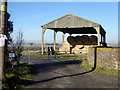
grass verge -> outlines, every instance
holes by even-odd
[[[36,76],[37,72],[30,66],[26,64],[21,64],[17,66],[16,66],[12,69],[6,69],[6,78],[7,79],[3,78],[2,88],[6,90],[6,89],[9,90],[10,89],[11,90],[24,88],[25,86],[30,84],[33,77]]]
[[[39,53],[32,53],[30,54],[22,54],[25,56],[40,57],[43,58],[56,59],[68,61],[73,60],[83,60],[87,58],[87,56],[85,55],[56,55],[58,56],[50,55],[48,58],[48,55],[43,55]]]
[[[113,76],[118,77],[118,70],[114,69],[109,69],[96,67],[96,68],[93,72],[105,75]],[[84,60],[80,66],[82,68],[88,71],[92,69],[93,68],[89,65],[88,60]]]

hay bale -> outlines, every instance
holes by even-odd
[[[78,54],[83,53],[87,53],[88,51],[88,47],[84,46],[85,47],[81,49],[79,48],[83,45],[77,45],[77,46],[73,48],[72,53]]]
[[[73,46],[77,45],[76,44],[75,39],[73,36],[69,36],[67,39],[68,43],[72,45]]]
[[[81,36],[77,36],[75,37],[76,45],[90,45],[90,40],[89,42],[90,37],[87,35],[83,35]]]
[[[81,36],[76,36],[75,39],[76,45],[82,45],[83,43],[81,40]]]
[[[75,42],[75,40],[73,36],[68,36],[67,41],[69,42],[67,43]]]
[[[82,46],[83,45],[89,45],[90,43],[89,39],[91,38],[87,35],[82,35],[81,38],[81,42],[83,42]]]
[[[93,35],[91,37],[90,35],[90,40],[89,40],[91,45],[97,45],[98,40],[97,36]]]
[[[75,41],[78,41],[82,38],[80,36],[76,36],[75,39]]]
[[[66,41],[65,42],[64,41],[62,45],[59,49],[60,53],[63,53],[71,51],[70,50],[71,45]]]

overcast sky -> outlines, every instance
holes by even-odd
[[[32,42],[41,43],[41,26],[47,23],[60,17],[70,13],[77,16],[84,18],[97,23],[101,24],[104,29],[106,30],[107,34],[107,43],[117,43],[118,41],[118,3],[116,2],[9,2],[8,5],[8,11],[11,15],[11,19],[14,23],[14,32],[12,35],[12,36],[14,39],[16,35],[19,30],[22,30],[24,34],[25,41],[28,42]],[[53,31],[51,30],[47,30],[45,33],[45,42],[53,43]],[[62,34],[60,31],[57,35],[57,43],[61,43],[62,41]],[[67,35],[66,34],[65,41],[67,37]]]

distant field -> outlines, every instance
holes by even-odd
[[[42,45],[40,44],[31,44],[33,45],[29,44],[23,44],[24,50],[41,50]],[[51,45],[46,44],[45,43],[44,48],[50,47],[54,47],[55,46],[51,44]],[[61,46],[61,44],[57,44],[56,46],[56,50],[58,50]],[[10,49],[12,45],[9,45]]]
[[[120,44],[108,44],[108,46],[115,47],[120,47]]]

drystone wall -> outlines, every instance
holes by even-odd
[[[101,47],[97,47],[95,50],[95,47],[90,47],[88,50],[88,59],[90,66],[94,67],[92,66],[94,66],[94,61],[96,56],[96,68],[100,68],[115,69],[119,69],[120,57],[120,48],[108,48],[104,47],[106,48]]]

